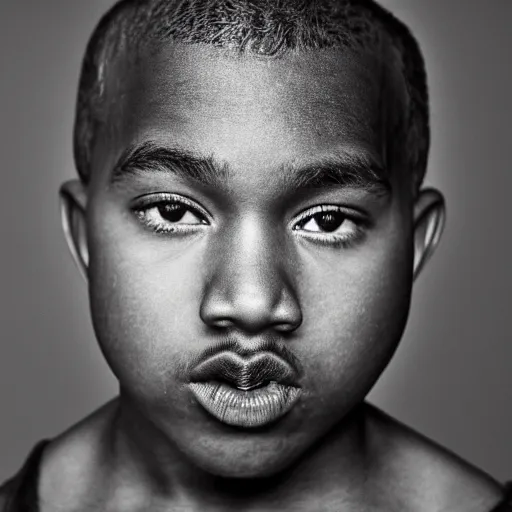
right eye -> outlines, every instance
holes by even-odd
[[[144,196],[133,208],[135,215],[144,226],[157,233],[164,234],[184,234],[197,232],[205,226],[209,224],[206,214],[196,205],[191,201],[181,196],[174,194],[152,194],[154,195]]]
[[[352,246],[363,239],[365,234],[364,226],[364,222],[348,209],[333,205],[318,205],[300,214],[298,221],[293,228],[294,232],[299,236],[310,239],[312,241],[326,245],[338,246],[348,248]]]

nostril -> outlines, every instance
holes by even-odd
[[[297,329],[301,323],[302,322],[296,322],[294,323],[281,323],[274,325],[274,329],[279,332],[288,333],[286,332],[291,332]]]
[[[210,322],[206,322],[209,323],[212,327],[219,328],[228,328],[233,326],[234,322],[232,320],[225,318],[227,319],[214,319]]]

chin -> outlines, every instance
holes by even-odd
[[[186,450],[188,458],[199,468],[212,475],[229,479],[263,479],[275,476],[291,466],[302,455],[301,443],[294,442],[289,438],[284,440],[271,436],[266,438],[255,432],[244,431],[238,439],[228,439],[220,437],[199,439],[193,445],[189,445]]]

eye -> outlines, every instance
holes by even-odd
[[[174,194],[154,194],[149,196],[145,196],[138,201],[132,208],[136,216],[143,225],[156,233],[169,234],[183,234],[197,232],[209,224],[206,213],[196,204],[184,197]]]
[[[354,214],[350,214],[340,207],[332,205],[322,205],[310,209],[300,214],[299,219],[294,225],[293,229],[298,235],[319,243],[345,247],[349,247],[358,241],[362,240],[364,232],[363,220]]]

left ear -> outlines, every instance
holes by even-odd
[[[87,282],[89,256],[87,243],[86,220],[87,194],[86,187],[79,179],[73,179],[62,184],[59,191],[62,226],[68,247],[77,266],[81,274]]]
[[[438,245],[444,228],[446,214],[445,203],[444,199],[441,193],[435,189],[428,188],[420,190],[414,204],[414,280],[418,276],[425,264],[434,252]]]

